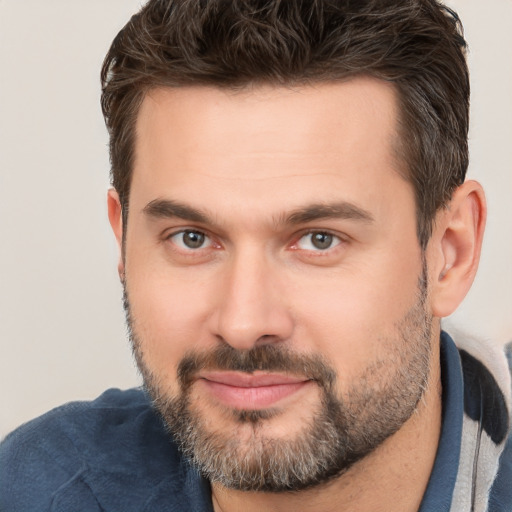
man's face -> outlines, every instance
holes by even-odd
[[[279,490],[304,488],[333,477],[373,450],[410,419],[428,380],[431,332],[424,268],[417,236],[413,187],[400,176],[394,148],[397,118],[395,93],[391,86],[375,80],[360,78],[345,82],[292,89],[260,87],[235,92],[203,87],[153,90],[144,100],[137,123],[136,151],[125,243],[124,269],[128,316],[136,355],[146,383],[184,449],[211,479],[239,489]]]

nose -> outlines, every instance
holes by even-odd
[[[281,342],[290,338],[293,331],[294,323],[283,285],[283,277],[279,273],[278,265],[273,265],[257,250],[241,253],[233,257],[224,273],[222,281],[219,285],[217,306],[214,316],[214,328],[216,336],[233,347],[240,350],[248,350],[260,344],[265,344]]]

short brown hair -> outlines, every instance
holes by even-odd
[[[413,185],[416,197],[418,238],[422,247],[426,247],[437,210],[447,204],[453,192],[464,180],[468,163],[469,78],[465,56],[466,45],[459,19],[455,13],[435,0],[150,0],[117,35],[105,59],[102,70],[102,108],[110,135],[111,180],[120,197],[125,224],[134,156],[135,126],[138,110],[145,95],[152,88],[163,86],[211,85],[228,88],[238,88],[253,84],[297,85],[345,79],[359,75],[366,75],[392,82],[398,92],[400,108],[399,123],[399,155],[405,164],[405,176]]]

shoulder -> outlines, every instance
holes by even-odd
[[[24,424],[7,436],[1,445],[0,454],[2,458],[21,454],[28,451],[44,453],[53,458],[58,457],[61,464],[67,468],[66,459],[71,459],[76,463],[75,455],[86,455],[92,446],[97,446],[98,442],[104,447],[109,443],[114,434],[122,436],[128,434],[141,421],[159,422],[144,392],[138,389],[123,391],[116,389],[109,389],[93,401],[72,402],[56,408],[41,416]],[[21,463],[17,457],[16,463]]]
[[[490,494],[489,508],[489,512],[503,512],[512,510],[512,432],[510,432],[503,452],[501,456],[499,469]],[[512,373],[512,341],[505,346],[505,352],[510,370]]]
[[[147,490],[157,483],[162,473],[177,470],[181,462],[176,446],[167,434],[160,418],[154,411],[146,394],[140,389],[122,391],[112,388],[93,401],[69,403],[23,425],[6,437],[0,446],[0,510],[69,510],[73,509],[102,510],[99,502],[108,502],[109,498],[130,488],[132,504],[138,499],[145,500]]]
[[[497,475],[492,487],[489,499],[489,512],[504,512],[512,510],[512,435],[510,435],[508,439],[504,450],[501,456],[500,463]]]

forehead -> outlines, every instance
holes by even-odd
[[[283,151],[291,149],[296,153],[304,153],[315,148],[341,151],[358,139],[362,142],[361,131],[376,142],[388,143],[396,128],[396,95],[394,87],[389,83],[374,79],[363,77],[343,82],[325,83],[293,88],[265,85],[236,90],[202,87],[157,88],[148,92],[140,108],[137,123],[137,148],[140,152],[147,147],[147,142],[157,143],[153,136],[163,134],[168,137],[166,143],[183,149],[190,144],[189,138],[201,138],[201,150],[214,152],[224,150],[223,144],[228,137],[231,144],[230,152]],[[278,140],[267,136],[271,133],[279,134]]]
[[[394,144],[396,139],[397,109],[396,93],[392,85],[374,79],[362,77],[339,83],[327,83],[293,88],[285,87],[259,86],[236,91],[209,87],[160,88],[149,92],[143,102],[137,119],[135,157],[131,199],[140,200],[142,207],[158,196],[174,198],[178,195],[203,201],[213,201],[214,191],[224,197],[243,196],[245,201],[262,202],[262,198],[277,197],[284,203],[292,198],[298,202],[309,199],[320,201],[327,195],[326,200],[347,199],[356,190],[370,201],[372,195],[384,194],[384,186],[405,186],[395,159]]]

